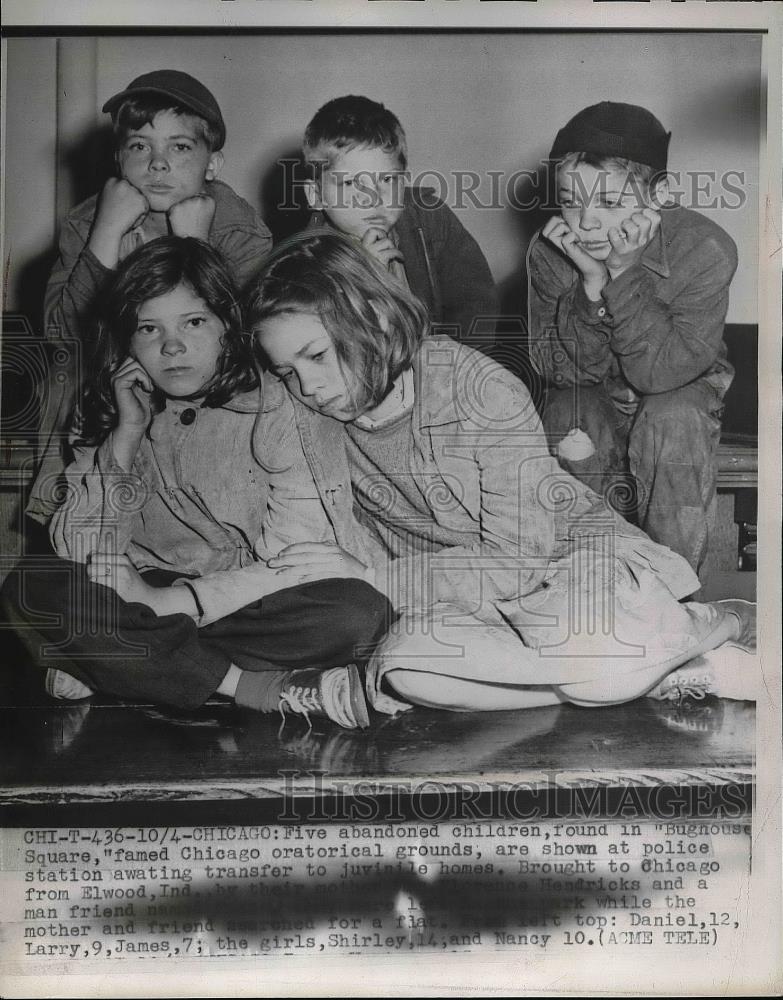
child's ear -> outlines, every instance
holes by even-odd
[[[207,181],[211,181],[215,179],[221,170],[224,163],[224,157],[222,151],[216,151],[211,154],[205,174],[205,178]]]
[[[318,210],[323,208],[323,203],[321,198],[320,189],[317,181],[313,180],[307,180],[304,184],[304,190],[308,205],[311,210]]]

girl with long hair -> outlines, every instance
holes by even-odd
[[[349,573],[374,582],[393,604],[400,617],[371,659],[370,686],[377,706],[393,711],[407,702],[459,710],[519,708],[568,701],[590,706],[630,700],[653,690],[660,697],[677,697],[687,690],[743,697],[753,688],[754,608],[739,601],[705,604],[682,601],[700,586],[686,561],[618,516],[600,497],[562,470],[551,456],[528,390],[519,380],[488,358],[444,336],[430,335],[422,306],[390,281],[347,237],[322,231],[292,242],[272,255],[249,295],[245,320],[268,369],[279,377],[295,401],[301,437],[319,490],[332,496],[331,516],[339,545],[303,541],[284,548],[269,564],[311,580]]]
[[[335,539],[303,455],[288,395],[270,379],[263,393],[242,326],[236,290],[217,251],[197,239],[170,237],[147,243],[123,261],[102,302],[97,351],[90,368],[73,462],[66,471],[67,489],[49,530],[59,560],[43,574],[24,562],[15,574],[25,593],[3,594],[27,628],[28,645],[47,669],[47,689],[57,697],[82,696],[98,691],[126,698],[142,697],[183,708],[195,708],[216,692],[250,708],[325,715],[346,728],[368,725],[366,705],[356,664],[357,649],[369,647],[385,620],[387,601],[364,581],[352,579],[304,583],[268,567],[268,558],[294,541]],[[40,626],[42,612],[60,612],[63,635]],[[39,649],[59,644],[63,656],[41,658]],[[253,599],[244,601],[242,583],[253,582]]]

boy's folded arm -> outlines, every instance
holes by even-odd
[[[142,478],[134,473],[125,471],[115,460],[110,437],[98,447],[75,448],[76,459],[65,471],[67,490],[65,500],[52,516],[49,528],[51,541],[57,556],[83,564],[94,551],[124,553],[130,543],[138,516],[148,499],[149,492]]]
[[[700,269],[690,277],[687,287],[669,303],[657,297],[654,279],[641,264],[636,265],[605,286],[603,294],[613,318],[612,349],[617,354],[626,379],[641,393],[657,393],[679,388],[706,373],[719,357],[729,297],[729,285],[736,269],[736,257],[715,244],[705,242],[701,249]]]
[[[585,294],[580,280],[566,281],[549,260],[549,251],[538,236],[528,252],[528,324],[531,358],[538,372],[555,385],[596,384],[603,380],[612,363],[608,310],[600,303],[591,302]]]
[[[75,222],[66,219],[62,227],[59,243],[59,255],[48,280],[44,301],[44,336],[50,340],[70,339],[83,340],[88,332],[89,316],[98,293],[106,279],[112,272],[99,261],[86,245],[86,237]]]

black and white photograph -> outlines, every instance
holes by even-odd
[[[0,432],[0,995],[15,997],[500,995],[775,995],[781,988],[780,682],[781,20],[768,4],[255,0],[61,5],[7,1],[2,43],[2,406]]]

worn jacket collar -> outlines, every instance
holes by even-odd
[[[670,269],[666,247],[670,245],[681,220],[679,206],[674,205],[663,207],[661,211],[661,224],[653,239],[645,249],[642,255],[642,264],[663,278],[670,278]]]
[[[471,355],[480,361],[482,356],[477,352],[465,347],[446,335],[438,334],[425,337],[412,362],[415,384],[414,417],[420,428],[458,422],[462,415],[458,405],[458,397],[465,394],[465,379],[472,371],[477,373],[471,361]]]
[[[262,412],[266,413],[278,408],[283,402],[286,390],[277,378],[268,373],[263,373],[262,390],[256,389],[237,395],[225,403],[222,408],[236,412],[258,412],[260,398],[263,394],[263,401]]]

